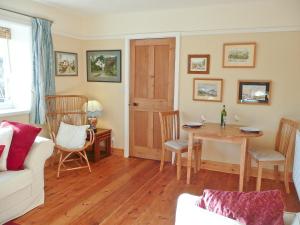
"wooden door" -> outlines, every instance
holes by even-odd
[[[159,160],[161,152],[161,135],[159,117],[158,111],[167,111],[173,109],[174,89],[174,77],[175,55],[175,38],[165,38],[163,39],[154,39],[132,40],[131,45],[130,97],[130,156]]]

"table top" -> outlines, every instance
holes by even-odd
[[[224,127],[221,127],[219,123],[205,123],[205,124],[198,128],[182,127],[183,130],[190,133],[193,133],[195,137],[214,138],[245,138],[258,137],[263,135],[263,131],[257,132],[244,132],[240,130],[241,125],[235,125],[229,124]]]
[[[96,128],[95,132],[94,130],[95,134],[99,134],[109,132],[111,132],[111,129],[103,128]]]

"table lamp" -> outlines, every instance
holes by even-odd
[[[100,102],[99,102],[95,100],[89,100],[88,103],[88,113],[87,115],[90,126],[90,129],[92,129],[96,130],[97,122],[97,118],[101,116],[102,115],[103,107]]]

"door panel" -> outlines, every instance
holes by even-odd
[[[175,48],[175,38],[167,38],[165,39],[158,39],[136,40],[131,41],[130,93],[130,155],[132,156],[153,159],[160,159],[161,147],[161,140],[160,125],[158,113],[160,111],[173,110],[174,82]]]
[[[148,132],[148,123],[144,123],[143,121],[148,121],[148,112],[138,111],[134,111],[133,115],[135,116],[133,117],[134,123],[134,130],[137,132],[134,132],[134,145],[147,147],[148,145],[148,141],[147,136],[143,135]]]
[[[149,78],[148,80],[149,60],[149,56],[150,50],[149,52],[149,47],[145,46],[137,46],[135,50],[138,57],[136,59],[136,65],[135,72],[136,70],[135,83],[135,88],[134,86],[135,93],[135,97],[140,98],[147,98],[148,96],[148,86]]]
[[[168,46],[155,46],[155,67],[154,88],[154,98],[157,99],[168,99],[168,85],[169,87],[168,80],[168,76],[165,76],[165,74],[168,74],[169,70],[169,64],[165,62],[169,62],[169,57]],[[162,86],[165,85],[167,86]]]

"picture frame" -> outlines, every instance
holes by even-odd
[[[207,101],[218,102],[222,102],[223,94],[223,79],[214,79],[198,78],[194,78],[193,83],[193,100],[196,101]]]
[[[256,43],[254,42],[247,42],[243,43],[224,43],[223,46],[223,68],[254,68],[256,63]]]
[[[210,55],[208,54],[192,54],[188,55],[188,73],[191,74],[209,74],[210,66]]]
[[[91,50],[86,52],[87,74],[87,81],[90,82],[113,82],[120,83],[121,81],[121,50]]]
[[[273,83],[269,80],[239,80],[238,83],[238,90],[237,103],[242,104],[250,104],[269,105],[271,102],[271,83]]]
[[[69,52],[55,51],[55,75],[58,76],[78,76],[78,54],[76,53]]]

